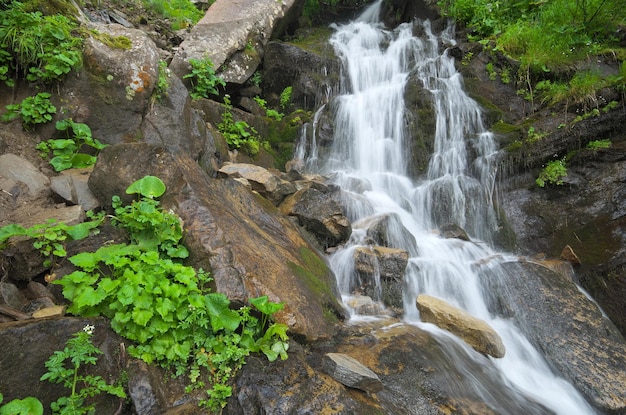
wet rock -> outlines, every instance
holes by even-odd
[[[532,262],[508,262],[502,264],[499,277],[487,275],[482,276],[490,279],[491,283],[504,285],[490,288],[490,291],[508,292],[507,302],[509,309],[505,314],[516,320],[518,325],[524,332],[532,343],[544,352],[551,365],[583,393],[592,405],[606,413],[624,413],[626,409],[626,342],[614,325],[604,317],[596,305],[581,292],[571,280],[547,268]]]
[[[466,232],[459,226],[457,224],[449,223],[439,227],[440,235],[441,237],[449,239],[459,239],[465,241],[470,241],[470,239]]]
[[[362,390],[369,393],[375,393],[383,389],[383,385],[378,376],[372,371],[357,360],[348,355],[339,353],[326,353],[323,366],[327,374],[346,386]]]
[[[267,294],[272,301],[285,302],[285,308],[275,316],[278,321],[288,325],[291,332],[309,339],[326,338],[333,332],[335,319],[344,313],[338,301],[338,290],[332,273],[314,248],[305,241],[292,223],[264,198],[256,196],[242,185],[231,179],[212,179],[191,159],[183,155],[175,155],[158,146],[141,143],[108,146],[100,154],[89,183],[95,195],[101,200],[110,200],[112,195],[119,195],[126,203],[133,197],[125,194],[125,190],[131,183],[147,174],[158,176],[166,183],[167,190],[161,200],[164,207],[177,213],[184,222],[185,244],[191,252],[186,264],[210,271],[217,290],[238,303],[246,303],[249,298]]]
[[[581,264],[580,259],[576,254],[574,251],[571,246],[567,245],[563,249],[560,256],[560,259],[570,262],[573,265],[579,265]]]
[[[63,171],[57,176],[53,176],[50,180],[50,189],[66,201],[76,205],[80,205],[86,211],[93,210],[100,206],[99,202],[92,194],[88,186],[88,178],[93,168],[86,169],[71,169]]]
[[[366,229],[366,236],[375,241],[378,245],[386,247],[404,249],[413,256],[417,256],[417,244],[415,238],[403,225],[398,214],[394,213],[384,213],[386,214],[370,216],[352,224],[354,229]]]
[[[279,206],[280,210],[287,215],[294,216],[298,219],[298,223],[306,229],[317,236],[322,246],[327,247],[332,247],[347,241],[352,231],[351,225],[341,208],[332,198],[330,194],[322,192],[314,188],[304,188],[286,198],[284,202]]]
[[[355,248],[354,255],[355,270],[358,276],[359,285],[356,289],[356,291],[380,300],[388,307],[392,307],[399,310],[403,308],[403,294],[402,296],[404,274],[408,263],[408,255],[407,251],[397,249],[378,246],[368,246]]]
[[[417,298],[417,305],[420,315],[422,321],[432,323],[445,330],[449,331],[462,339],[471,346],[478,352],[498,358],[504,357],[505,352],[505,348],[500,337],[495,330],[484,321],[474,317],[461,309],[454,307],[442,300],[428,295],[420,294]]]
[[[251,186],[252,190],[256,191],[263,196],[270,200],[274,205],[278,205],[287,195],[295,193],[296,189],[295,185],[281,178],[279,173],[252,164],[238,163],[227,163],[218,170],[219,177],[242,178],[246,180]]]
[[[346,300],[345,301],[346,305],[350,307],[355,313],[359,315],[372,316],[378,316],[383,315],[385,311],[381,305],[373,300],[370,296],[356,295],[358,296],[353,296]]]
[[[19,183],[25,185],[28,197],[35,198],[45,194],[48,190],[50,182],[47,176],[42,173],[31,163],[27,160],[14,154],[2,154],[0,157],[0,175],[3,180],[0,184],[2,185],[2,190],[12,194],[19,192],[19,189],[15,190]]]
[[[329,42],[332,31],[326,28],[318,28],[305,40],[304,44],[273,41],[268,43],[266,48],[263,69],[263,88],[268,97],[268,102],[272,105],[279,105],[279,96],[285,88],[292,87],[292,93],[291,100],[295,107],[313,111],[317,109],[329,98],[327,92],[337,89],[339,82],[339,63]]]

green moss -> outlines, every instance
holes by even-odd
[[[328,27],[318,27],[316,28],[307,28],[305,32],[298,34],[298,36],[289,42],[303,49],[319,55],[334,58],[335,56],[334,51],[329,42],[329,40],[334,31]]]
[[[113,36],[109,34],[99,32],[95,30],[90,31],[90,35],[95,39],[113,49],[118,49],[127,50],[131,49],[132,45],[131,41],[128,37],[124,36]]]
[[[490,130],[494,133],[497,134],[502,134],[504,135],[520,131],[519,127],[512,124],[506,123],[504,121],[500,120],[491,126]]]

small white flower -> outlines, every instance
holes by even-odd
[[[83,329],[83,331],[91,335],[93,334],[95,330],[95,327],[96,326],[87,324]]]

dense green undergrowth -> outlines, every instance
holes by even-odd
[[[269,301],[267,296],[249,299],[250,306],[234,307],[223,293],[212,292],[210,273],[184,265],[183,261],[190,253],[182,243],[183,235],[182,221],[174,213],[161,208],[158,198],[167,190],[162,181],[155,176],[147,176],[130,185],[126,193],[138,196],[131,204],[125,206],[117,195],[112,198],[113,215],[109,216],[113,224],[127,232],[129,242],[107,244],[92,252],[81,252],[68,259],[77,269],[53,282],[63,287],[63,294],[70,303],[68,310],[70,314],[86,317],[104,316],[110,319],[113,330],[135,343],[127,350],[132,356],[168,369],[176,376],[187,375],[189,380],[188,392],[205,387],[208,396],[199,403],[215,411],[223,408],[232,392],[231,385],[233,378],[251,353],[263,353],[270,361],[287,358],[288,342],[286,325],[273,322],[271,316],[283,308],[283,304]],[[42,224],[27,229],[15,224],[0,228],[0,243],[4,246],[14,237],[30,237],[45,258],[66,256],[65,241],[82,239],[95,232],[105,218],[100,214],[84,224],[71,226],[57,223]]]
[[[626,48],[620,46],[620,33],[626,25],[626,11],[621,0],[554,0],[550,1],[512,0],[440,0],[442,12],[466,26],[470,40],[479,41],[489,50],[502,53],[518,62],[516,77],[520,93],[530,100],[541,100],[548,104],[560,102],[580,105],[586,110],[606,104],[597,99],[597,92],[605,87],[616,88],[622,93],[626,92]],[[608,75],[600,71],[594,63],[600,60],[610,60],[620,67],[617,73]],[[501,65],[493,70],[494,75],[512,69]]]

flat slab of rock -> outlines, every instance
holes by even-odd
[[[500,337],[495,330],[484,321],[472,316],[463,310],[453,306],[438,298],[422,294],[417,297],[417,307],[420,312],[421,321],[432,323],[454,334],[462,339],[480,353],[498,358],[505,356],[505,348]]]
[[[217,0],[209,9],[203,18],[192,28],[190,33],[181,44],[170,65],[171,70],[180,77],[189,72],[189,60],[209,58],[216,68],[218,73],[226,82],[242,84],[253,74],[262,60],[264,49],[277,27],[286,16],[297,1],[293,0]]]
[[[94,209],[101,205],[91,192],[88,186],[88,181],[92,168],[85,169],[72,169],[61,172],[59,175],[51,178],[50,188],[65,200],[70,202],[76,205],[80,205],[86,211]]]
[[[349,387],[359,389],[370,393],[374,393],[383,389],[383,384],[377,375],[372,371],[357,360],[348,355],[340,353],[326,353],[324,361],[324,371],[339,382]]]
[[[41,195],[46,192],[50,183],[49,178],[42,173],[31,163],[27,160],[14,154],[4,154],[0,156],[0,177],[4,178],[2,190],[10,193],[15,186],[14,182],[19,182],[24,184],[28,190],[28,195],[32,197],[36,197]]]

